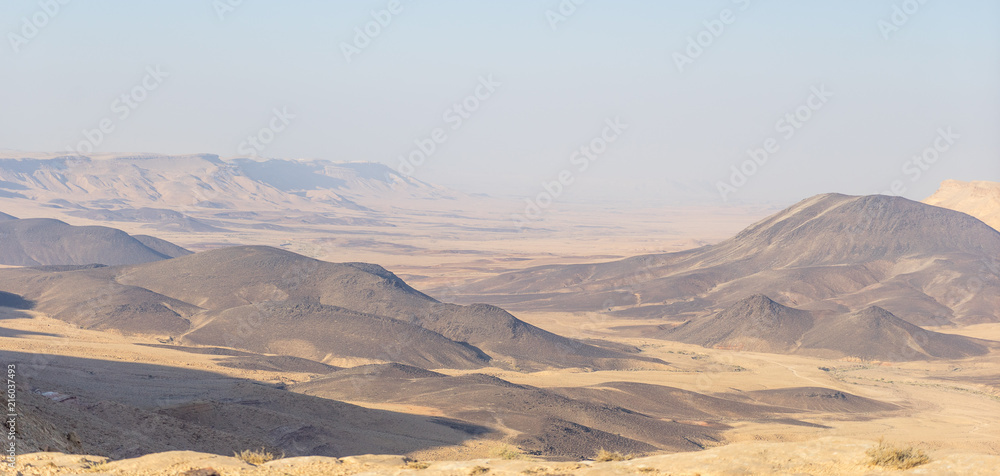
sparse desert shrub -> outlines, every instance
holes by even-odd
[[[490,452],[490,456],[498,459],[511,460],[522,459],[524,456],[518,449],[509,445],[499,445],[499,446],[492,448]]]
[[[479,475],[488,473],[490,470],[490,468],[482,466],[474,466],[476,467],[471,468],[469,474],[472,475]]]
[[[619,461],[624,461],[632,459],[635,456],[631,454],[623,454],[617,451],[613,452],[607,450],[602,447],[597,453],[593,459],[598,462]]]
[[[216,470],[210,467],[205,468],[199,468],[191,469],[179,474],[179,476],[221,476],[221,474]]]
[[[404,468],[409,469],[415,469],[419,470],[426,469],[430,466],[430,463],[414,460],[410,460],[405,462]]]
[[[259,450],[250,450],[248,449],[238,453],[234,453],[235,457],[251,465],[260,465],[273,460],[279,459],[284,457],[284,454],[279,455],[265,450],[263,447]]]
[[[547,467],[537,467],[533,468],[529,468],[521,471],[521,474],[529,475],[534,476],[573,476],[572,473],[563,472],[562,469],[555,469]],[[572,468],[577,470],[578,468]]]
[[[563,466],[558,468],[554,468],[545,466],[540,466],[526,469],[521,472],[521,474],[536,476],[574,476],[572,472],[585,466],[577,463],[567,466]]]
[[[87,472],[92,472],[96,473],[101,472],[110,472],[111,469],[108,461],[86,461],[83,468]]]
[[[929,462],[930,458],[921,450],[912,446],[904,447],[897,446],[887,443],[882,437],[876,445],[866,451],[866,454],[869,458],[868,463],[872,465],[898,469],[909,469]]]

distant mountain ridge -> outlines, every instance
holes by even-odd
[[[53,157],[27,154],[25,158],[0,158],[0,197],[28,199],[61,207],[99,209],[169,208],[176,212],[189,208],[261,210],[304,209],[320,206],[364,211],[364,201],[380,197],[411,198],[457,198],[460,194],[400,174],[384,164],[368,162],[337,162],[319,159],[309,160],[272,159],[259,161],[247,159],[221,159],[218,155],[202,154],[169,156],[157,154]]]
[[[18,219],[3,213],[0,217],[0,264],[18,266],[103,264],[108,265],[138,264],[192,254],[188,250],[161,239],[144,235],[132,236],[120,230],[98,226],[73,226],[58,220],[44,218]]]

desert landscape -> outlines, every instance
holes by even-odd
[[[1000,3],[985,0],[864,2],[579,0],[294,2],[225,0],[155,2],[38,0],[0,3],[0,65],[0,371],[4,372],[1,476],[634,475],[1000,475]]]
[[[212,157],[101,157],[69,166],[61,159],[3,158],[0,176],[12,196],[2,198],[0,293],[3,356],[16,366],[19,467],[21,474],[174,474],[208,468],[223,474],[458,474],[485,470],[497,474],[876,473],[864,453],[879,439],[918,447],[932,459],[911,470],[927,474],[974,474],[1000,458],[1000,291],[1000,232],[984,223],[999,206],[1000,184],[948,182],[925,203],[887,196],[820,195],[762,217],[766,209],[698,211],[686,233],[646,229],[643,210],[624,213],[595,240],[560,247],[588,218],[597,229],[605,215],[583,212],[569,228],[505,230],[503,214],[388,209],[380,194],[401,194],[432,201],[457,192],[401,178],[373,164],[272,162],[272,169],[319,176],[302,191],[252,177],[231,162]],[[198,179],[216,200],[179,203],[166,210],[149,207],[171,200],[163,187]],[[310,201],[296,214],[266,208],[271,201],[292,209],[301,195],[334,195],[336,201]],[[449,260],[438,236],[441,228],[464,248]],[[233,457],[245,449],[282,457],[268,463]],[[504,208],[501,199],[475,197],[481,210]],[[347,182],[327,190],[326,172]],[[110,173],[125,168],[148,181]],[[497,232],[513,236],[495,247]],[[719,238],[742,221],[746,228]],[[384,174],[351,175],[361,168]],[[187,164],[184,172],[164,165]]]

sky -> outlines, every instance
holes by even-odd
[[[147,152],[171,154],[212,153],[225,157],[300,158],[381,162],[421,180],[467,191],[530,199],[546,192],[568,201],[613,200],[640,203],[784,203],[827,191],[854,194],[890,193],[923,200],[945,179],[1000,181],[1000,2],[989,0],[724,0],[288,1],[240,0],[104,1],[34,0],[0,2],[0,149],[74,153]]]

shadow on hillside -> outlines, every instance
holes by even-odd
[[[0,364],[16,363],[21,392],[55,392],[74,397],[68,404],[39,398],[44,404],[34,411],[48,416],[49,422],[63,433],[74,431],[79,440],[88,443],[79,451],[119,458],[172,450],[189,450],[228,455],[244,449],[263,446],[284,452],[287,456],[318,455],[338,457],[361,454],[402,454],[444,446],[458,445],[469,439],[493,434],[492,428],[457,420],[372,409],[284,390],[282,386],[181,367],[64,356],[0,351]],[[177,358],[164,349],[163,362]]]
[[[34,301],[28,300],[19,295],[3,291],[0,291],[0,307],[6,307],[23,310],[29,310],[34,308],[36,304]]]
[[[26,336],[39,336],[58,337],[57,334],[23,330],[19,330],[0,327],[0,337],[14,338]],[[29,314],[22,312],[21,308],[0,305],[0,320],[11,319],[32,318]],[[6,295],[21,297],[8,293],[0,292],[0,303],[2,303]],[[30,303],[32,307],[34,302],[22,300],[23,302]]]

